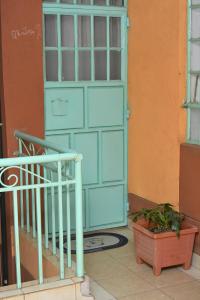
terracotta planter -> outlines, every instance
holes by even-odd
[[[184,269],[189,269],[191,265],[192,252],[194,243],[195,233],[199,230],[194,226],[183,226],[180,232],[180,236],[178,239],[175,232],[167,232],[155,234],[151,232],[147,229],[148,224],[145,220],[141,220],[136,223],[133,223],[133,227],[135,243],[136,251],[136,261],[140,264],[146,262],[153,266],[154,275],[159,276],[162,268],[177,265],[183,265]]]

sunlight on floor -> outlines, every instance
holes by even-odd
[[[108,230],[110,232],[116,232],[124,235],[129,239],[129,243],[125,246],[120,248],[88,254],[85,255],[85,262],[87,275],[91,278],[92,284],[92,290],[97,300],[160,300],[160,299],[165,300],[173,299],[178,300],[200,300],[200,271],[192,269],[189,271],[182,271],[182,268],[172,268],[164,269],[159,277],[154,276],[151,267],[145,264],[139,265],[135,262],[134,244],[132,231],[130,225],[129,228],[123,228]]]

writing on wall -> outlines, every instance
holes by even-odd
[[[11,37],[13,40],[33,38],[37,39],[37,40],[41,38],[41,28],[40,24],[36,24],[34,27],[30,28],[27,26],[25,26],[21,28],[11,30]]]

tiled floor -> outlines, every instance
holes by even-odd
[[[163,270],[159,277],[154,276],[152,272],[152,268],[145,264],[137,265],[135,261],[134,246],[132,232],[132,230],[128,228],[118,228],[120,229],[111,230],[109,231],[120,233],[128,237],[129,243],[125,247],[85,255],[86,271],[92,280],[92,291],[96,296],[96,300],[162,300],[167,300],[171,299],[178,300],[200,300],[200,271],[196,270],[184,271],[180,268],[172,268]]]

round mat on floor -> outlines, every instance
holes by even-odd
[[[124,246],[128,243],[128,239],[124,236],[120,234],[115,233],[99,232],[97,233],[85,234],[84,237],[84,253],[89,253],[107,250]],[[76,244],[75,237],[74,237],[71,242],[72,254],[76,254]],[[67,252],[67,246],[66,237],[64,240],[64,251]],[[59,243],[57,243],[57,247],[59,247]]]

